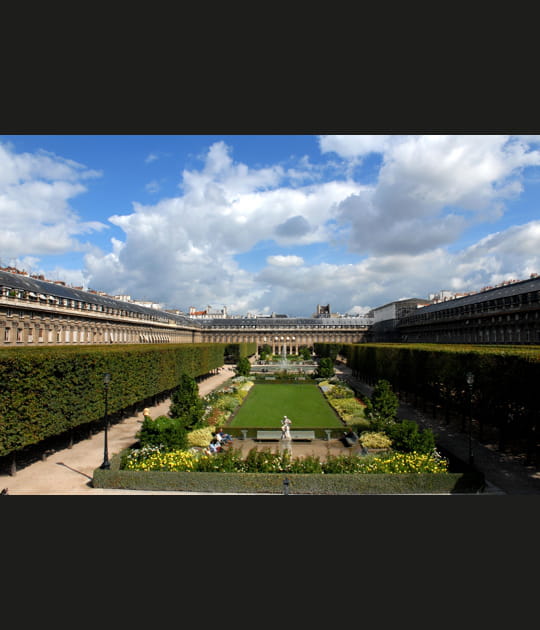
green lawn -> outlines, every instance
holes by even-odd
[[[343,426],[340,420],[327,402],[319,388],[315,385],[303,384],[255,384],[230,424],[231,427],[247,427],[280,428],[283,416],[287,415],[292,422],[291,429],[306,427],[334,428]]]

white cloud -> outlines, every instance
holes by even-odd
[[[74,162],[43,151],[32,154],[28,153],[16,154],[9,144],[0,144],[0,223],[2,227],[0,234],[0,250],[3,256],[14,257],[29,255],[54,254],[83,249],[83,245],[77,237],[83,234],[105,228],[104,224],[94,221],[83,221],[70,206],[70,200],[88,190],[81,182],[90,178],[99,177],[101,173]]]
[[[322,153],[333,152],[345,158],[351,158],[360,157],[374,152],[379,153],[385,153],[391,145],[400,136],[380,135],[352,135],[324,135],[319,137],[319,144]]]
[[[304,261],[302,257],[291,255],[283,256],[285,255],[276,255],[267,257],[267,261],[269,265],[280,267],[285,267],[298,266],[303,265]]]
[[[540,164],[540,152],[531,150],[521,140],[504,136],[472,136],[411,136],[381,143],[386,149],[377,184],[349,197],[340,204],[339,220],[351,228],[349,243],[351,251],[362,253],[423,252],[454,242],[473,221],[495,220],[503,214],[505,202],[520,193],[522,189],[521,179],[523,168]]]
[[[532,272],[540,273],[540,221],[534,221],[487,236],[471,246],[450,254],[444,247],[417,254],[394,254],[371,256],[356,264],[340,265],[327,264],[290,266],[284,274],[279,267],[270,265],[256,275],[257,282],[266,287],[266,291],[254,304],[259,310],[270,304],[275,311],[303,315],[314,312],[316,304],[330,304],[333,312],[348,313],[358,312],[364,314],[372,308],[406,297],[428,298],[429,294],[442,290],[463,291],[475,291],[511,279],[527,279]]]
[[[157,301],[181,308],[217,303],[244,305],[260,300],[266,291],[251,274],[241,269],[235,260],[237,254],[249,252],[257,243],[271,239],[278,245],[294,246],[325,242],[333,232],[332,221],[339,202],[362,188],[353,182],[328,182],[291,189],[281,185],[286,174],[280,166],[255,169],[233,161],[230,148],[221,141],[211,146],[201,169],[182,172],[181,196],[162,200],[152,206],[134,203],[131,214],[110,216],[109,221],[125,232],[125,241],[109,255],[88,255],[86,262],[93,283],[103,282],[104,290],[132,294],[151,293]],[[275,265],[303,264],[300,256],[273,259]]]
[[[151,182],[147,183],[145,187],[146,191],[152,194],[159,192],[160,188],[160,183],[156,180],[152,180]]]

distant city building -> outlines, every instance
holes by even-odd
[[[367,315],[369,317],[373,317],[374,323],[390,320],[395,320],[405,316],[417,310],[417,309],[432,303],[431,301],[417,298],[409,298],[388,303],[384,305],[371,310]]]
[[[158,310],[162,310],[162,304],[151,301],[137,300],[131,300],[131,303],[134,304],[153,309]]]
[[[196,308],[192,306],[189,309],[188,317],[199,318],[213,318],[217,317],[226,318],[228,317],[227,311],[227,307],[224,305],[222,309],[213,309],[209,304],[205,310],[196,310]]]
[[[325,305],[321,305],[317,304],[316,311],[316,313],[312,316],[315,317],[331,317],[331,315],[330,304]]]

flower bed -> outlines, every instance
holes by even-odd
[[[286,474],[291,494],[337,495],[342,494],[427,494],[476,493],[482,491],[484,484],[483,474],[475,473],[421,473],[413,472],[396,474],[380,472],[362,473],[336,473],[318,474],[287,472],[225,472],[181,472],[120,470],[120,464],[123,454],[116,454],[111,459],[111,466],[109,470],[98,468],[94,471],[92,486],[98,488],[215,493],[283,493],[283,482]]]
[[[444,458],[428,454],[387,452],[370,456],[350,454],[344,455],[329,455],[323,460],[316,456],[291,458],[288,452],[276,453],[251,449],[244,459],[239,451],[232,448],[215,455],[208,455],[195,450],[182,450],[170,452],[161,452],[157,449],[137,449],[125,452],[122,458],[121,468],[128,470],[180,472],[192,471],[197,472],[317,473],[321,474],[338,473],[350,474],[355,473],[369,474],[378,473],[443,473],[448,471],[448,463]]]
[[[318,385],[330,405],[334,408],[345,424],[351,426],[355,426],[359,429],[367,429],[369,424],[364,415],[365,404],[358,398],[350,387],[336,378],[329,380],[321,380]]]

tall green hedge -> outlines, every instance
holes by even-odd
[[[342,349],[342,344],[331,343],[327,342],[315,342],[313,346],[315,354],[320,358],[331,358],[333,362]]]
[[[118,345],[103,347],[84,346],[74,347],[0,349],[0,457],[76,427],[105,417],[103,374],[107,372],[111,374],[108,396],[108,414],[121,411],[141,401],[174,389],[178,385],[182,372],[194,377],[207,373],[223,364],[225,344],[196,344],[152,345]]]
[[[529,456],[536,456],[540,435],[540,421],[537,389],[540,382],[540,347],[520,347],[424,344],[344,344],[341,350],[354,374],[368,383],[374,383],[381,379],[386,379],[391,383],[395,391],[404,392],[463,417],[468,417],[470,403],[473,418],[479,423],[480,431],[487,426],[496,428],[499,432],[499,445],[505,445],[507,439],[525,444]],[[470,393],[466,380],[467,371],[474,374],[471,402],[468,397]]]
[[[225,356],[229,361],[233,363],[237,363],[242,358],[246,358],[255,354],[257,350],[257,344],[254,342],[242,342],[240,343],[233,343],[225,345]]]

